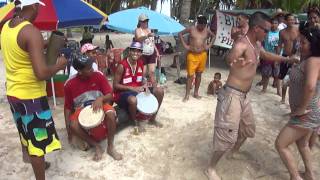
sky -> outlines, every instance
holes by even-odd
[[[162,8],[161,13],[166,15],[169,16],[170,16],[170,0],[165,0],[163,4],[162,3]],[[161,6],[161,0],[158,0],[158,2],[156,10],[158,12],[160,12]]]

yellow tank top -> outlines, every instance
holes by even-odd
[[[10,96],[16,97],[20,99],[33,99],[41,97],[46,95],[46,82],[42,80],[38,80],[35,75],[33,70],[31,60],[28,53],[19,47],[17,42],[17,38],[19,33],[22,28],[31,23],[26,21],[21,23],[13,28],[9,28],[9,21],[4,24],[1,33],[1,50],[3,55],[6,72],[6,85],[7,95]]]

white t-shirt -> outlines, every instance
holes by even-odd
[[[285,23],[280,23],[278,26],[278,30],[280,31],[288,27],[287,26]]]
[[[142,54],[145,55],[152,55],[154,53],[155,47],[154,41],[154,37],[150,37],[146,38],[143,42],[143,50]],[[145,33],[140,27],[142,37],[143,36],[147,36],[147,34],[145,34]]]

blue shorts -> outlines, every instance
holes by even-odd
[[[128,105],[128,100],[129,96],[136,96],[138,93],[134,91],[123,91],[125,92],[121,92],[120,95],[119,100],[116,102],[118,106],[122,109],[124,109],[128,111],[129,103]],[[149,87],[149,90],[152,94],[153,92],[153,87]]]
[[[121,109],[129,110],[128,109],[128,105],[129,107],[128,100],[129,96],[136,96],[138,93],[134,91],[124,91],[126,92],[121,92],[120,95],[120,97],[118,101],[116,102]]]

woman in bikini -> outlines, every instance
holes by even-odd
[[[304,179],[311,180],[316,180],[312,171],[311,154],[309,145],[310,136],[320,125],[320,109],[319,105],[320,99],[320,53],[318,49],[320,45],[320,30],[318,29],[300,28],[301,38],[301,45],[300,49],[301,53],[301,63],[293,67],[290,74],[289,102],[291,110],[291,117],[287,125],[282,129],[277,138],[275,144],[281,158],[289,171],[291,180],[300,180]],[[299,174],[297,165],[295,162],[295,158],[288,147],[296,142],[296,144],[305,165],[305,173]]]
[[[148,71],[149,81],[153,84],[151,85],[156,86],[155,74],[155,70],[157,59],[160,56],[157,47],[156,49],[154,38],[155,34],[148,28],[148,24],[149,20],[148,16],[144,14],[140,14],[138,23],[137,27],[135,31],[135,41],[141,42],[143,45],[143,49],[142,56],[144,63],[144,68]]]

